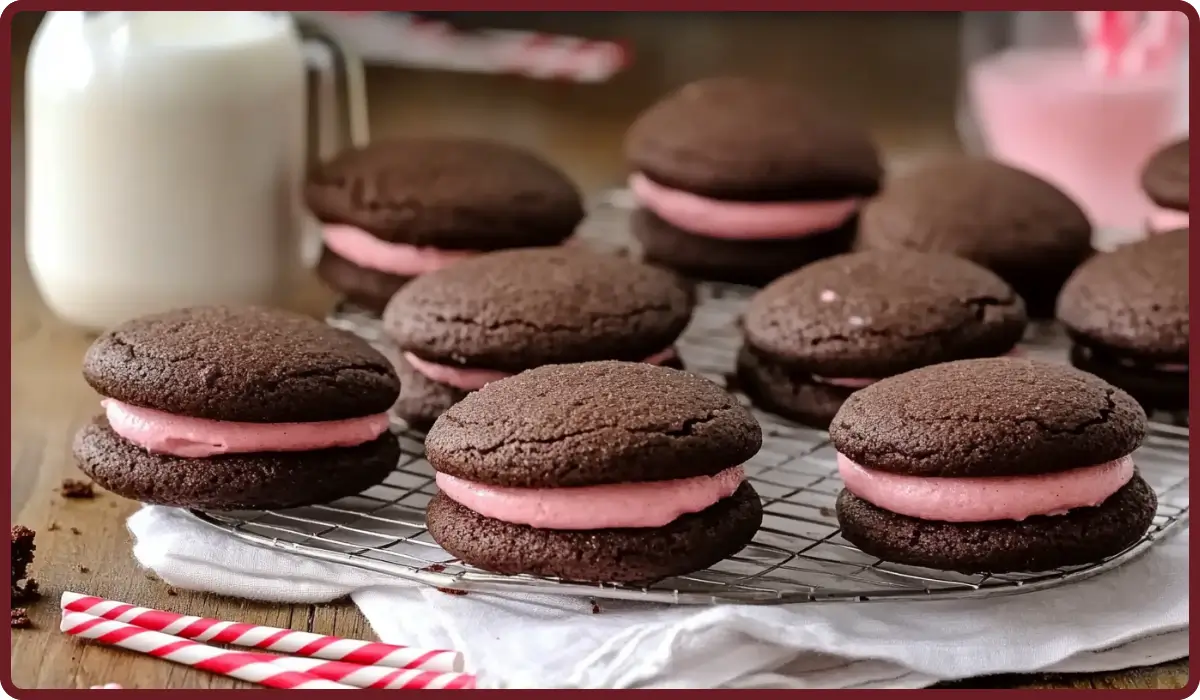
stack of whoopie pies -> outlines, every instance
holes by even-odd
[[[387,359],[361,339],[311,318],[279,310],[251,307],[196,307],[140,318],[103,333],[86,352],[83,377],[103,398],[104,412],[78,433],[73,451],[81,469],[107,490],[147,503],[221,510],[281,508],[323,502],[358,493],[380,482],[395,469],[400,454],[396,437],[389,430],[388,410],[398,396],[398,378]]]

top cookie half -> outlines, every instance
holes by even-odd
[[[340,155],[312,172],[306,187],[306,199],[314,214],[324,222],[356,226],[387,242],[451,249],[490,250],[508,247],[553,245],[569,237],[584,216],[581,194],[564,173],[532,153],[516,147],[486,140],[441,138],[405,138],[376,143]]]
[[[628,130],[623,150],[631,167],[662,185],[713,198],[752,201],[780,201],[832,199],[874,195],[883,174],[878,153],[866,130],[847,117],[788,85],[737,77],[720,77],[693,82],[672,93],[643,113]]]
[[[540,367],[493,383],[465,398],[440,417],[426,438],[426,456],[438,471],[471,481],[502,486],[552,488],[678,479],[715,474],[750,459],[761,448],[761,429],[749,411],[724,389],[698,375],[648,364],[611,361]]]
[[[184,416],[225,421],[276,423],[338,420],[386,412],[398,397],[399,381],[388,360],[361,339],[306,316],[270,308],[209,306],[176,310],[129,321],[101,335],[86,352],[83,365],[84,378],[98,393],[122,402]]]
[[[384,313],[384,328],[400,348],[424,359],[446,364],[517,372],[544,364],[609,359],[640,360],[669,348],[686,327],[691,317],[692,299],[680,279],[672,273],[620,257],[579,249],[562,247],[503,251],[487,254],[417,278],[394,296]]]

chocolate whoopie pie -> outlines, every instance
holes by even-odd
[[[1070,359],[1077,367],[1101,377],[1136,397],[1147,410],[1177,411],[1189,408],[1189,357],[1188,230],[1179,230],[1158,235],[1096,256],[1079,268],[1066,284],[1058,301],[1058,316],[1074,343]]]
[[[1027,321],[1023,300],[999,276],[969,261],[947,255],[904,251],[844,254],[811,264],[774,281],[752,299],[742,322],[745,341],[738,358],[739,386],[761,407],[814,427],[825,429],[848,396],[879,379],[927,365],[954,360],[1002,355],[1013,350],[1023,334]]]
[[[575,581],[646,582],[703,569],[736,553],[751,541],[762,521],[762,503],[740,467],[761,448],[761,429],[749,412],[719,386],[691,373],[639,363],[609,361],[541,367],[492,383],[455,405],[439,419],[426,437],[426,456],[436,471],[439,493],[427,507],[427,526],[436,543],[465,562],[492,572],[559,577]]]
[[[1098,378],[1068,366],[1014,358],[989,358],[938,364],[885,379],[850,396],[833,421],[830,432],[844,486],[836,504],[843,537],[867,553],[888,561],[964,573],[1040,571],[1094,562],[1116,554],[1138,541],[1150,526],[1157,507],[1156,495],[1138,473],[1131,455],[1145,436],[1145,413],[1131,396]]]
[[[81,469],[107,490],[147,503],[220,510],[281,508],[327,501],[359,492],[384,480],[399,460],[398,440],[389,430],[388,409],[398,396],[398,379],[389,362],[363,340],[302,315],[260,307],[195,307],[135,319],[102,334],[89,349],[82,364],[85,380],[103,396],[104,413],[84,427],[74,441],[74,455]]]
[[[393,294],[412,277],[441,268],[487,250],[554,245],[569,237],[585,215],[580,193],[564,173],[528,151],[500,143],[466,138],[406,138],[377,143],[344,153],[314,171],[306,188],[307,202],[323,225],[324,248],[317,273],[331,286],[368,310],[381,311]]]
[[[814,260],[848,250],[861,200],[877,192],[882,174],[878,153],[865,129],[791,86],[746,78],[726,77],[696,81],[669,95],[643,113],[630,128],[625,139],[625,155],[634,173],[629,182],[640,208],[633,220],[633,230],[646,259],[698,278],[760,285]]]
[[[882,193],[864,207],[856,247],[861,250],[913,250],[945,253],[967,258],[996,272],[1023,297],[1031,317],[1052,318],[1056,296],[1070,273],[1092,254],[1090,222],[1079,206],[1057,188],[1031,174],[985,159],[966,157],[945,157],[925,165],[889,183]]]
[[[577,248],[559,247],[494,252],[415,279],[395,296],[384,313],[383,328],[402,352],[397,364],[402,386],[395,412],[414,427],[425,428],[455,402],[492,381],[541,365],[615,359],[682,367],[673,345],[690,321],[692,306],[690,293],[674,273],[625,259]]]
[[[1152,155],[1143,168],[1141,179],[1142,188],[1148,196],[1160,209],[1152,215],[1149,225],[1151,232],[1169,231],[1189,227],[1189,189],[1190,177],[1189,148],[1190,140],[1186,138],[1167,145]]]

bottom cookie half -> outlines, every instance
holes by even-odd
[[[738,552],[750,542],[763,520],[760,498],[751,485],[743,483],[733,495],[698,513],[684,516],[663,527],[585,531],[549,530],[502,522],[479,514],[438,493],[427,508],[427,524],[431,535],[444,549],[465,562],[485,570],[505,574],[529,574],[590,582],[641,583],[702,570]]]
[[[1035,516],[1019,522],[950,523],[920,520],[881,509],[843,489],[837,501],[837,514],[844,538],[866,553],[891,562],[966,573],[1036,572],[1091,563],[1119,553],[1139,540],[1151,525],[1157,506],[1155,493],[1140,476],[1136,476],[1100,506],[1073,510],[1063,516]]]
[[[112,430],[106,418],[100,416],[82,430],[75,439],[74,454],[81,469],[105,489],[127,498],[153,504],[214,510],[264,510],[321,503],[356,494],[383,481],[397,465],[400,455],[396,437],[389,432],[369,443],[354,447],[287,453],[234,454],[204,458],[186,458],[151,453],[123,439]]]

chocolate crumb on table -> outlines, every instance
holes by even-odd
[[[61,493],[65,498],[80,499],[90,499],[95,497],[94,485],[92,482],[70,478],[65,478],[61,484]]]
[[[463,590],[449,588],[437,587],[436,591],[437,590],[445,594],[452,595],[460,596],[464,596],[468,594],[468,592]]]
[[[602,611],[595,598],[590,599],[591,605],[591,614],[598,614]]]
[[[70,527],[70,532],[74,535],[78,535],[82,534],[80,530],[78,528],[74,527]]]
[[[78,565],[78,571],[81,573],[85,573],[85,574],[90,572],[90,569],[86,566],[82,565]]]
[[[57,522],[51,522],[47,528],[48,531],[57,531],[61,528],[60,527]]]
[[[32,626],[30,619],[28,618],[26,609],[22,608],[12,608],[10,611],[10,627],[21,629],[28,628]]]
[[[166,594],[169,596],[178,596],[179,594],[177,590],[169,586],[166,590]]]
[[[11,598],[13,603],[23,602],[37,598],[37,582],[28,578],[28,569],[33,560],[36,547],[34,543],[35,532],[23,526],[17,525],[11,525]]]

